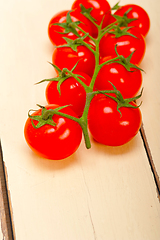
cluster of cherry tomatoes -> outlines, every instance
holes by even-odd
[[[107,0],[75,0],[70,10],[63,11],[55,15],[50,21],[48,27],[48,32],[49,38],[53,45],[56,46],[52,56],[52,65],[58,74],[53,78],[44,80],[49,82],[45,90],[46,98],[48,105],[44,107],[39,105],[40,109],[30,114],[26,122],[24,131],[26,140],[30,147],[38,154],[45,158],[56,160],[63,159],[73,154],[78,148],[81,142],[83,132],[87,148],[90,148],[90,142],[88,129],[95,140],[100,143],[111,146],[119,146],[124,144],[131,140],[137,133],[141,125],[142,118],[140,110],[134,102],[141,94],[136,97],[140,90],[142,83],[142,77],[141,70],[138,66],[144,57],[145,51],[145,39],[150,27],[150,21],[148,15],[144,9],[139,6],[132,4],[125,5],[120,7],[117,3],[112,9]]]

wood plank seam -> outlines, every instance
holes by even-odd
[[[144,128],[143,123],[140,130],[140,132],[143,142],[144,146],[148,159],[151,169],[151,170],[153,174],[154,180],[157,188],[157,192],[159,201],[160,201],[160,180],[158,174],[156,170],[156,168],[154,164],[154,160],[152,156],[148,141],[147,140],[147,139]]]
[[[11,208],[9,199],[9,194],[7,186],[7,176],[6,169],[4,164],[3,159],[1,144],[0,145],[0,155],[1,165],[3,166],[1,172],[3,172],[4,178],[3,180],[1,176],[0,175],[1,184],[0,188],[2,189],[1,200],[3,197],[3,207],[1,202],[0,207],[1,213],[0,215],[2,223],[2,230],[4,237],[4,239],[9,240],[14,240],[13,227],[13,223],[11,213]],[[160,181],[155,167],[154,162],[149,145],[147,139],[144,128],[143,124],[140,130],[140,132],[144,146],[148,159],[151,169],[154,179],[157,188],[158,198],[160,202]],[[6,226],[7,224],[7,228],[6,230]]]
[[[0,191],[1,189],[0,194],[0,213],[2,232],[5,240],[14,240],[13,227],[13,223],[11,215],[10,203],[9,198],[9,194],[7,184],[7,179],[5,166],[4,164],[2,151],[1,142],[0,143]]]

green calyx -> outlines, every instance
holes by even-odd
[[[111,82],[109,83],[113,86],[114,90],[114,95],[115,93],[116,97],[114,97],[105,93],[107,91],[99,91],[99,93],[101,93],[110,98],[114,100],[117,104],[117,110],[120,114],[122,117],[122,114],[120,110],[121,107],[133,108],[137,109],[135,108],[139,108],[142,103],[141,101],[140,105],[136,106],[137,105],[132,105],[131,102],[133,102],[140,98],[142,95],[143,89],[142,89],[140,94],[137,96],[132,98],[128,98],[124,99],[122,95],[112,83]]]
[[[133,8],[129,8],[124,14],[123,16],[115,15],[117,14],[112,14],[112,15],[118,22],[118,26],[121,27],[127,27],[129,23],[131,23],[133,21],[137,20],[137,18],[128,18],[127,15],[132,9]]]
[[[66,37],[63,37],[63,38],[66,42],[66,44],[61,45],[55,47],[58,48],[68,47],[70,48],[74,51],[77,52],[77,47],[80,46],[85,45],[84,39],[90,34],[86,33],[83,37],[80,37],[74,40],[70,39]]]
[[[120,1],[116,3],[111,9],[112,10],[117,10],[122,6],[119,5]]]
[[[137,66],[138,65],[133,64],[130,62],[133,55],[135,51],[132,52],[129,56],[125,58],[123,55],[119,55],[117,49],[117,45],[115,45],[115,52],[117,56],[116,57],[105,62],[101,64],[100,63],[100,67],[101,69],[104,65],[113,63],[117,63],[123,65],[127,71],[131,72],[135,71],[135,69],[139,70],[144,72],[145,71]]]
[[[47,81],[49,82],[53,81],[58,82],[57,87],[57,91],[58,89],[59,94],[61,94],[60,87],[63,82],[70,77],[70,75],[66,73],[65,69],[62,70],[60,69],[55,65],[49,62],[58,72],[58,76],[54,78],[46,79],[44,79],[40,81],[37,83],[35,84],[39,84]]]
[[[61,34],[73,32],[76,36],[80,37],[80,36],[77,31],[76,28],[81,22],[79,21],[73,22],[71,18],[70,13],[71,12],[70,10],[67,14],[66,18],[66,22],[62,23],[53,23],[53,25],[57,25],[63,28],[64,30],[64,32],[58,32]]]
[[[33,127],[37,129],[45,125],[57,126],[56,125],[56,124],[53,120],[53,115],[55,114],[59,114],[59,111],[64,108],[70,106],[68,105],[63,106],[53,109],[47,109],[43,106],[37,104],[37,106],[39,106],[42,110],[42,111],[41,115],[36,115],[34,116],[30,115],[30,113],[31,111],[35,111],[37,110],[29,110],[28,115],[28,116],[31,120],[32,124]],[[34,120],[38,121],[37,125],[34,124],[33,120]]]
[[[122,65],[126,68],[126,70],[131,72],[134,71],[130,69],[136,69],[142,71],[144,70],[140,68],[136,65],[134,64],[133,64],[130,62],[133,55],[135,51],[133,51],[126,59],[123,55],[119,55],[117,50],[117,46],[116,44],[115,49],[116,54],[119,58],[117,61],[116,59],[116,63],[118,63]]]
[[[129,32],[127,31],[133,27],[128,27],[120,28],[120,26],[115,26],[117,25],[113,26],[112,30],[109,31],[109,33],[114,35],[115,38],[118,38],[122,36],[128,35],[132,37],[137,38],[137,37]]]
[[[40,115],[36,115],[34,116],[30,115],[30,113],[31,111],[35,111],[37,110],[29,110],[28,115],[28,116],[31,120],[32,124],[33,127],[37,129],[47,124],[52,125],[50,126],[55,126],[56,124],[53,120],[52,118],[54,114],[53,112],[52,114],[50,113],[48,114],[49,109],[48,111],[45,107],[41,107],[39,104],[38,106],[42,108],[42,114]],[[33,120],[34,120],[38,121],[37,125],[34,124]],[[47,118],[46,116],[47,114]]]
[[[93,8],[87,8],[89,9],[86,8],[81,4],[80,3],[81,13],[91,21],[94,22],[98,21],[92,17],[91,14],[90,14]]]
[[[66,69],[68,68],[63,68],[62,70],[60,69],[55,65],[49,62],[58,72],[58,76],[54,78],[46,79],[44,79],[37,83],[35,84],[39,84],[47,81],[49,82],[54,81],[58,82],[57,87],[57,89],[60,95],[61,95],[61,89],[60,91],[61,84],[69,78],[71,77],[75,78],[85,89],[87,93],[88,92],[90,88],[79,78],[84,78],[84,77],[78,74],[73,73],[73,72],[78,64],[80,62],[78,61],[71,70]]]

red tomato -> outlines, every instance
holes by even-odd
[[[66,10],[56,14],[50,21],[48,27],[48,35],[51,42],[55,45],[61,45],[66,44],[66,42],[63,38],[63,37],[67,37],[67,38],[75,40],[77,37],[74,33],[70,32],[68,33],[64,33],[65,29],[63,27],[56,25],[52,25],[55,23],[64,23],[66,22],[66,18],[67,14],[69,11]],[[80,27],[85,31],[91,34],[91,28],[88,22],[89,22],[84,16],[81,17],[81,21],[82,21],[84,17],[85,23],[80,23],[79,26]],[[75,12],[77,11],[74,11],[70,12],[71,19],[73,22],[80,21],[78,17],[78,14],[80,14]],[[81,30],[76,29],[79,35],[82,36],[85,34],[80,31]]]
[[[131,67],[131,71],[128,71],[124,66],[119,63],[111,63],[103,66],[100,70],[97,76],[94,87],[95,87],[95,90],[113,90],[113,85],[112,87],[111,82],[121,93],[124,98],[131,98],[135,96],[138,92],[140,89],[142,82],[142,75],[140,70]],[[100,60],[100,64],[105,62],[113,58],[112,56],[107,56],[109,57],[105,57]]]
[[[150,28],[150,20],[148,15],[146,11],[141,7],[137,5],[133,4],[128,4],[121,7],[113,14],[113,16],[116,15],[123,16],[125,12],[127,12],[131,7],[132,9],[127,15],[127,17],[131,19],[135,18],[137,19],[133,21],[129,23],[128,22],[128,26],[134,26],[136,30],[140,32],[143,36],[146,36]],[[115,18],[113,18],[112,22],[115,21]]]
[[[108,2],[109,1],[103,0],[77,0],[73,3],[72,8],[73,9],[77,9],[80,13],[81,11],[80,4],[81,4],[86,8],[93,8],[91,12],[90,13],[93,18],[97,20],[96,22],[99,26],[103,18],[103,23],[102,27],[103,27],[107,26],[111,13],[111,8]],[[94,24],[91,21],[90,24],[92,28],[92,35],[93,37],[97,37],[98,31]]]
[[[56,126],[52,126],[48,124],[47,124],[37,129],[32,126],[31,120],[32,119],[28,118],[25,124],[24,132],[25,138],[28,144],[33,151],[39,155],[45,158],[53,160],[60,160],[65,158],[71,155],[76,151],[80,144],[82,136],[82,130],[79,124],[74,121],[58,115],[53,115],[52,119],[56,124]],[[62,109],[61,112],[72,115],[72,116],[77,117],[75,113],[68,107]],[[46,109],[54,109],[59,106],[54,104],[52,105],[48,105],[47,104]],[[32,114],[33,116],[37,115],[41,115],[42,110],[40,109],[38,110]],[[33,120],[35,126],[38,122],[35,120]]]
[[[82,117],[81,116],[83,112],[86,100],[86,92],[84,88],[75,78],[71,77],[70,77],[64,81],[61,85],[60,90],[61,90],[61,94],[58,93],[57,86],[58,82],[52,81],[47,85],[46,92],[46,97],[47,101],[49,104],[54,103],[62,106],[65,105],[70,105],[70,108],[76,113],[78,117]],[[85,84],[89,86],[91,79],[87,74],[80,72],[79,73],[75,73],[80,75],[83,77],[79,77]]]
[[[56,48],[53,53],[52,60],[52,62],[62,70],[64,68],[68,68],[66,69],[71,70],[75,65],[78,61],[78,64],[75,69],[76,72],[83,72],[87,74],[91,77],[92,77],[94,71],[95,65],[95,58],[93,53],[86,47],[82,45],[77,47],[77,51],[72,50],[70,47],[66,47]]]
[[[98,94],[100,95],[94,97],[91,103],[88,116],[88,124],[91,134],[96,141],[102,144],[110,146],[119,146],[124,144],[130,141],[138,132],[141,126],[142,116],[141,118],[141,113],[139,108],[133,109],[134,108],[121,107],[120,110],[122,114],[121,116],[117,109],[117,103],[112,99],[101,94]],[[135,105],[134,102],[133,105]]]
[[[135,37],[129,35],[125,35],[118,37],[114,37],[116,36],[112,33],[108,33],[101,39],[100,44],[100,55],[103,57],[110,55],[114,55],[115,53],[115,45],[117,45],[117,50],[119,55],[123,55],[125,58],[129,56],[132,52],[134,52],[132,58],[131,57],[131,62],[135,64],[140,64],[144,56],[146,47],[144,37],[137,31],[132,28],[127,31],[127,32],[135,36]],[[125,28],[121,28],[122,31]]]

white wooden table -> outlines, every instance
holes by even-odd
[[[143,139],[140,133],[129,143],[121,147],[113,148],[99,145],[93,141],[91,150],[86,150],[83,141],[77,152],[72,156],[63,161],[48,161],[34,155],[28,147],[23,137],[23,128],[27,117],[27,113],[30,108],[36,108],[37,103],[44,105],[46,104],[44,93],[45,83],[40,85],[33,85],[37,82],[45,78],[53,77],[54,73],[52,67],[46,62],[51,60],[53,49],[47,35],[47,28],[50,18],[59,11],[69,9],[73,1],[69,0],[26,0],[22,1],[16,0],[5,1],[0,0],[0,95],[0,136],[3,153],[3,158],[6,168],[8,192],[14,237],[17,240],[98,240],[160,240],[160,205],[159,201],[160,185],[159,179],[160,173],[160,102],[159,94],[160,90],[159,76],[160,34],[160,4],[158,0],[153,1],[145,0],[122,0],[120,4],[134,3],[143,7],[149,14],[151,21],[151,28],[146,40],[146,54],[141,66],[146,72],[143,76],[144,92],[142,98],[143,103],[141,107],[143,118],[143,126],[147,151],[144,145]],[[4,238],[4,231],[0,228],[0,239]],[[116,0],[110,0],[111,7],[115,4]]]

